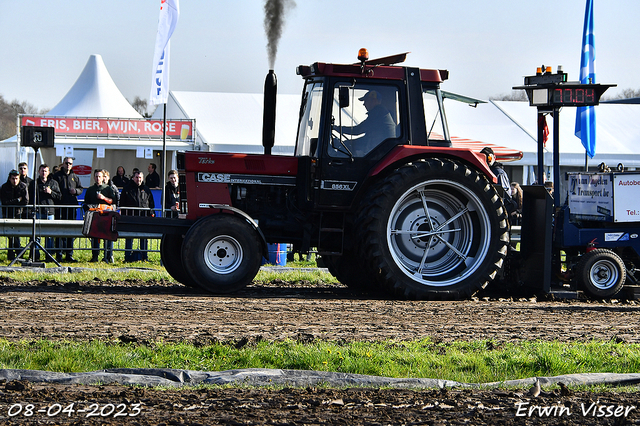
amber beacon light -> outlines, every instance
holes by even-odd
[[[369,58],[368,50],[365,48],[361,48],[358,53],[358,60],[362,62],[364,62],[368,60]]]

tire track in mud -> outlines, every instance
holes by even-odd
[[[101,339],[145,342],[161,339],[168,342],[185,341],[202,344],[214,341],[299,340],[373,341],[430,338],[436,342],[489,339],[499,342],[534,340],[584,341],[593,339],[614,340],[632,343],[640,343],[640,305],[636,302],[551,302],[528,299],[515,300],[486,298],[462,301],[401,301],[354,295],[342,286],[251,286],[237,295],[222,297],[209,295],[172,283],[161,282],[149,284],[113,281],[65,284],[8,282],[0,286],[0,338],[15,340],[40,338],[78,340]]]

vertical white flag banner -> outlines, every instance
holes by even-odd
[[[156,38],[152,74],[152,83],[150,95],[150,105],[156,105],[166,103],[168,98],[169,88],[169,65],[170,39],[176,27],[179,15],[179,0],[161,0],[161,7]]]

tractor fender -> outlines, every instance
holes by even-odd
[[[379,163],[370,171],[369,176],[375,176],[382,173],[386,170],[390,170],[391,166],[423,158],[448,158],[464,162],[469,166],[484,174],[492,183],[497,184],[497,179],[486,163],[486,157],[482,154],[463,148],[441,147],[413,145],[402,145],[396,147]]]
[[[262,248],[263,256],[268,258],[268,247],[266,239],[263,233],[259,227],[256,221],[249,215],[245,212],[232,206],[221,204],[205,204],[203,203],[199,205],[199,208],[207,208],[230,212],[241,216],[255,229],[259,236],[262,243]]]

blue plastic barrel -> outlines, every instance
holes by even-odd
[[[272,264],[280,266],[286,266],[287,260],[287,244],[281,243],[276,243],[274,244],[268,244],[268,259],[263,257],[263,264]]]

